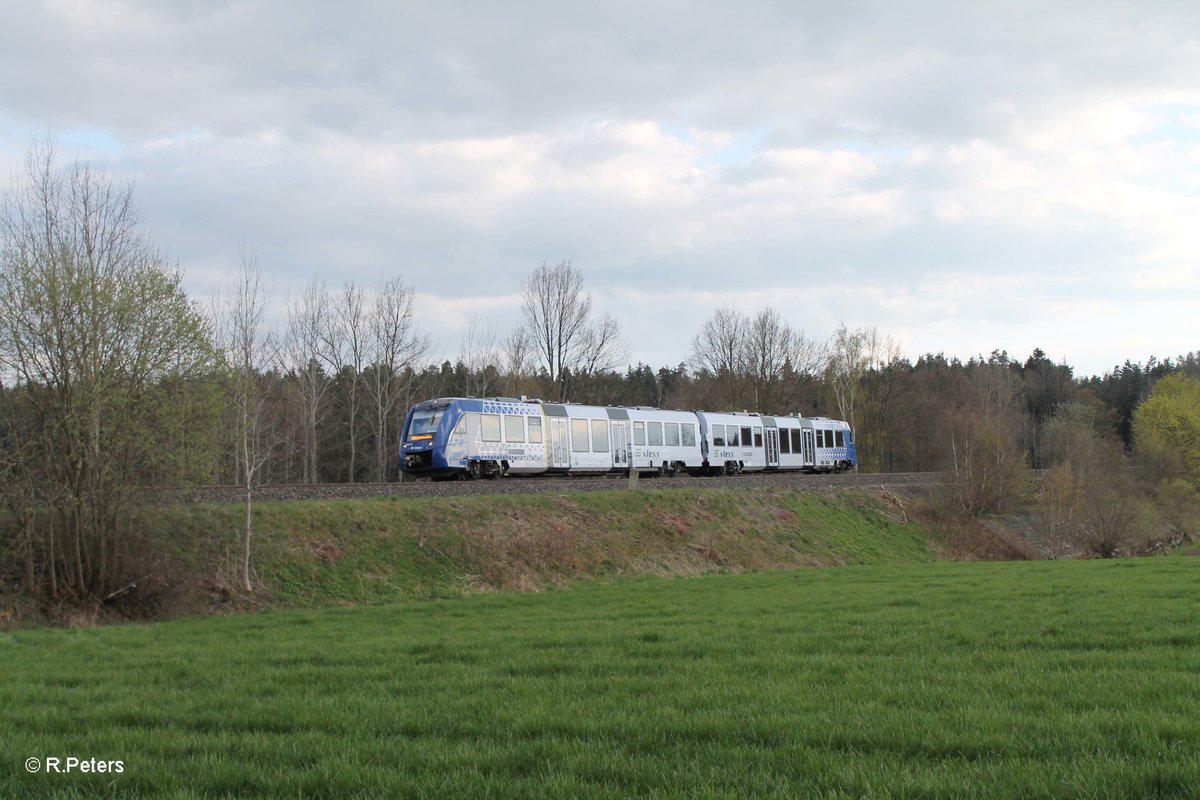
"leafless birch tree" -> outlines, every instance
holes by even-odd
[[[275,344],[265,321],[269,290],[264,286],[256,254],[247,244],[241,243],[239,266],[216,310],[218,341],[225,354],[228,373],[229,406],[233,417],[232,431],[234,439],[238,480],[243,492],[242,551],[240,579],[244,592],[252,591],[251,568],[252,510],[254,491],[258,484],[261,470],[271,453],[275,438],[267,428],[265,416],[266,388],[276,357]]]
[[[841,418],[855,426],[856,402],[862,378],[866,373],[870,365],[870,357],[867,348],[866,336],[862,330],[851,331],[842,322],[831,339],[826,375]]]
[[[289,375],[289,383],[295,392],[300,408],[301,451],[302,459],[302,483],[314,483],[318,481],[319,426],[323,416],[323,402],[331,381],[323,368],[323,344],[322,335],[328,326],[329,304],[328,292],[319,276],[314,275],[300,296],[288,305],[288,330],[285,348],[285,354]]]
[[[370,318],[365,291],[350,282],[344,285],[342,290],[332,301],[332,307],[326,316],[320,334],[320,354],[323,361],[329,366],[332,376],[342,382],[347,426],[347,443],[348,449],[347,482],[355,483],[357,471],[357,452],[359,440],[359,423],[363,402],[362,388],[364,368],[370,342]]]
[[[366,386],[371,404],[371,425],[375,447],[374,460],[375,479],[380,482],[387,478],[389,466],[398,455],[397,443],[391,438],[398,427],[395,418],[409,382],[405,373],[412,373],[412,367],[424,357],[429,348],[429,340],[417,331],[413,307],[413,291],[398,278],[384,280],[377,292],[371,322],[371,355]]]

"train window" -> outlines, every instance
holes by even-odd
[[[522,416],[505,414],[503,416],[505,441],[509,443],[525,443],[524,426],[524,417]]]
[[[500,415],[496,414],[480,414],[480,432],[481,440],[485,442],[501,442],[501,432]]]
[[[647,426],[648,430],[648,444],[651,446],[663,446],[662,422],[649,422]]]
[[[801,430],[797,429],[792,429],[791,434],[792,450],[794,454],[803,455],[803,451],[801,437]]]
[[[409,437],[420,435],[429,435],[435,432],[443,416],[446,406],[433,409],[423,409],[415,411],[410,424]]]
[[[741,427],[740,443],[742,447],[750,447],[752,442],[751,435],[751,429],[748,427]],[[761,445],[761,440],[759,444]]]
[[[666,446],[672,446],[676,447],[680,445],[679,423],[664,423],[664,441]]]
[[[571,428],[572,452],[585,453],[589,451],[589,440],[588,433],[589,431],[588,420],[580,419],[571,419]]]
[[[840,448],[845,446],[844,440],[844,436],[843,432],[839,430],[835,432],[835,438],[836,446]]]
[[[780,454],[790,454],[791,452],[789,435],[787,429],[782,429],[779,431],[780,435]]]
[[[633,430],[634,446],[645,446],[646,442],[645,423],[641,421],[635,421],[633,424]]]
[[[821,448],[825,447],[825,431],[822,429],[816,429],[816,447]]]
[[[726,445],[730,447],[738,447],[738,427],[730,425],[726,427]]]
[[[528,441],[531,443],[543,443],[542,432],[542,421],[540,417],[529,417],[528,422]]]
[[[725,446],[725,430],[723,425],[713,425],[711,430],[712,440],[712,444],[715,446]]]
[[[763,447],[763,438],[762,429],[755,427],[754,430],[754,446],[759,448]]]
[[[591,420],[592,442],[592,451],[599,453],[607,453],[609,449],[608,420]]]
[[[852,430],[847,430],[846,432],[848,441],[849,443],[853,443],[854,441],[853,434]]]
[[[696,439],[695,426],[690,423],[681,423],[681,442],[684,447],[694,447],[696,444]]]

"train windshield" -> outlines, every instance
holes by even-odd
[[[419,409],[414,412],[409,431],[409,439],[419,436],[429,436],[435,432],[445,412],[446,406],[432,408]]]

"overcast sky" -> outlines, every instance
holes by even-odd
[[[223,284],[243,238],[256,248],[281,305],[318,271],[331,287],[399,274],[417,292],[420,321],[443,355],[454,357],[472,313],[506,331],[519,322],[519,283],[536,265],[569,259],[582,270],[596,307],[619,318],[634,360],[661,366],[681,362],[703,320],[724,304],[751,314],[769,304],[810,337],[826,339],[840,322],[892,334],[911,359],[930,351],[965,357],[1003,348],[1022,360],[1037,346],[1083,375],[1102,373],[1119,362],[1200,350],[1200,4],[1181,2],[791,2],[421,3],[24,0],[0,3],[0,174],[12,174],[33,137],[51,133],[64,157],[80,156],[132,179],[149,234],[184,269],[188,291],[201,299]]]

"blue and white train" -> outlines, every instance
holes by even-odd
[[[499,477],[507,475],[637,473],[708,475],[780,470],[831,472],[855,468],[857,459],[853,433],[845,421],[816,417],[677,411],[643,407],[617,407],[551,403],[523,398],[450,398],[429,400],[409,408],[401,434],[400,469],[408,476],[438,479]]]

